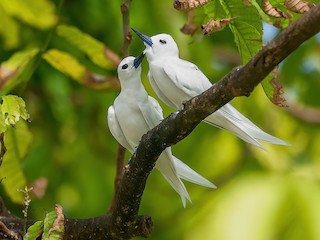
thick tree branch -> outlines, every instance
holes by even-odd
[[[233,69],[232,71],[212,87],[200,95],[193,98],[184,104],[184,109],[171,115],[165,119],[157,126],[142,137],[140,144],[129,163],[126,171],[122,180],[119,196],[113,216],[113,223],[120,233],[124,230],[135,226],[135,221],[139,208],[141,199],[145,186],[147,178],[153,168],[158,157],[164,149],[178,142],[190,134],[192,131],[202,120],[237,96],[249,96],[253,90],[276,66],[305,41],[320,31],[320,5],[317,5],[299,19],[284,30],[272,41],[268,44],[253,58],[244,66]],[[126,237],[124,232],[123,236]]]
[[[155,164],[158,157],[165,148],[178,142],[190,134],[195,127],[206,117],[237,96],[249,96],[253,90],[272,70],[276,66],[305,41],[320,31],[320,5],[317,5],[295,22],[283,31],[272,41],[263,48],[249,63],[244,66],[236,68],[227,75],[211,88],[200,95],[190,100],[184,104],[184,109],[167,117],[160,124],[143,136],[139,146],[125,169],[125,173],[122,179],[119,193],[114,211],[110,214],[100,217],[80,220],[74,219],[66,219],[64,239],[127,239],[137,236],[148,237],[152,231],[152,223],[150,217],[137,215],[139,208],[146,181]],[[17,232],[19,229],[10,226],[21,226],[21,224],[10,225],[10,220],[6,217],[1,217],[0,219],[10,230],[15,229]],[[20,219],[20,223],[24,220]]]

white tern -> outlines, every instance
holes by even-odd
[[[113,103],[108,109],[108,114],[107,118],[110,131],[116,140],[132,154],[139,144],[142,135],[160,123],[163,118],[162,110],[159,104],[155,99],[148,95],[144,87],[141,82],[141,64],[144,54],[136,58],[130,56],[123,59],[120,63],[117,70],[121,86],[121,91]],[[173,155],[170,147],[163,151],[156,163],[155,168],[159,170],[172,187],[178,192],[181,197],[183,205],[185,208],[187,199],[191,202],[190,197],[181,179],[183,179],[200,185],[212,188],[216,188],[216,186],[193,170]]]
[[[212,84],[209,80],[195,64],[179,58],[179,51],[176,43],[170,35],[166,34],[160,34],[149,37],[134,29],[132,29],[144,42],[146,47],[144,51],[146,55],[149,66],[148,78],[153,89],[157,95],[164,103],[173,108],[179,110],[183,108],[183,102],[186,101],[212,87]],[[212,114],[203,121],[219,128],[227,130],[247,142],[255,145],[265,150],[265,148],[258,142],[261,141],[282,145],[290,145],[290,144],[263,131],[228,103]]]

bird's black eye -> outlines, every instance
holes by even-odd
[[[124,66],[123,64],[121,68],[124,70],[128,68],[128,64],[124,64]]]
[[[164,44],[168,43],[164,40],[160,39],[159,42],[163,44]]]

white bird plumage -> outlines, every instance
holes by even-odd
[[[143,58],[142,54],[139,58],[129,57],[123,58],[118,67],[118,75],[121,86],[121,91],[115,100],[112,106],[109,107],[107,119],[110,131],[117,141],[131,153],[133,153],[139,144],[142,135],[157,125],[163,119],[162,110],[159,104],[155,99],[148,95],[141,82],[141,66],[139,66]],[[207,180],[177,158],[172,155],[171,148],[166,148],[160,156],[156,163],[155,168],[159,170],[172,187],[180,194],[184,208],[186,205],[186,199],[191,200],[189,195],[181,179],[183,179],[200,185],[212,188],[216,188],[214,184]]]
[[[166,104],[171,107],[178,110],[182,108],[184,102],[212,87],[212,84],[209,80],[195,64],[179,58],[179,52],[178,47],[173,38],[167,34],[160,34],[150,37],[143,34],[138,31],[133,29],[144,42],[146,47],[144,51],[146,55],[149,65],[149,71],[148,75],[151,86],[160,99]],[[268,142],[273,144],[286,145],[290,144],[263,131],[228,103],[212,114],[207,117],[204,121],[219,128],[224,129],[232,133],[247,142],[257,146],[265,150],[265,149],[258,141]]]

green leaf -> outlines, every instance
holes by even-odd
[[[91,60],[93,62],[99,66],[106,69],[114,69],[115,67],[112,61],[106,57],[105,50],[106,52],[106,46],[101,42],[97,40],[89,35],[84,33],[77,28],[72,26],[65,25],[61,25],[57,27],[57,31],[58,35],[64,38],[72,44],[74,45],[82,51],[87,54],[87,55]]]
[[[3,162],[0,169],[0,178],[3,178],[2,183],[5,190],[13,202],[21,204],[24,197],[22,193],[16,190],[21,189],[27,185],[25,177],[21,166],[21,162],[28,152],[31,143],[32,137],[27,126],[26,122],[20,121],[13,127],[8,128],[5,134],[5,144],[7,151],[4,157]]]
[[[244,64],[252,57],[261,49],[262,45],[262,23],[259,14],[256,9],[252,6],[248,6],[244,5],[242,1],[237,0],[233,0],[227,1],[222,0],[218,1],[213,1],[209,3],[203,7],[203,13],[206,17],[202,16],[197,10],[195,20],[197,23],[201,19],[207,21],[210,19],[214,19],[231,18],[235,17],[237,18],[228,25],[233,33],[235,41]]]
[[[36,222],[32,225],[29,227],[27,232],[23,238],[25,240],[36,240],[42,233],[43,229],[44,221],[38,221]]]
[[[84,77],[86,72],[86,68],[80,63],[71,55],[67,53],[57,49],[49,49],[43,56],[44,59],[51,65],[58,70],[67,75],[80,82]]]
[[[7,14],[3,8],[1,4],[0,5],[0,18],[1,22],[0,27],[0,36],[2,36],[3,42],[3,47],[6,49],[11,49],[17,47],[17,46],[19,42],[19,26],[16,21]]]
[[[62,238],[64,231],[64,217],[62,213],[62,208],[60,205],[56,205],[56,210],[51,212],[47,214],[45,219],[44,222],[43,239],[58,240],[62,239]]]
[[[40,29],[47,29],[53,26],[57,21],[57,17],[55,14],[55,7],[52,1],[44,0],[13,0],[15,1],[9,0],[0,0],[0,4],[5,11],[10,15],[19,19],[31,25]]]
[[[28,120],[30,117],[26,109],[26,105],[23,99],[17,96],[12,95],[2,96],[3,103],[2,101],[1,108],[1,112],[3,113],[4,117],[4,122],[7,126],[10,125],[15,125],[20,119],[20,117],[24,119],[24,120]]]
[[[105,76],[91,72],[75,58],[70,54],[60,50],[56,49],[50,49],[42,56],[46,61],[55,68],[65,74],[69,76],[81,84],[82,84],[91,88],[98,89],[119,89],[119,82],[117,78],[113,76]]]
[[[55,211],[50,211],[52,212],[47,213],[45,218],[44,221],[43,237],[41,238],[45,239],[49,239],[48,236],[49,236],[49,232],[52,227],[55,220],[57,216]]]
[[[237,17],[229,26],[234,35],[237,46],[240,54],[244,63],[246,63],[261,49],[262,45],[262,23],[260,19],[259,15],[255,8],[251,6],[245,6],[242,1],[234,0],[230,1],[226,1],[220,0],[220,1],[226,12],[228,17]]]
[[[0,65],[0,95],[4,94],[11,90],[21,83],[28,81],[31,77],[36,68],[37,64],[36,63],[40,58],[39,50],[35,48],[22,51],[16,53],[7,60]]]

